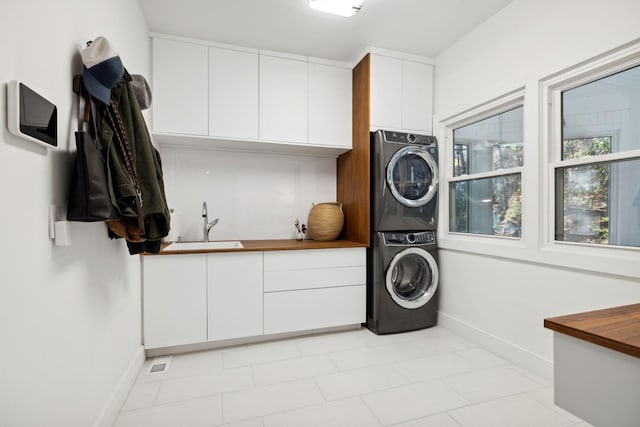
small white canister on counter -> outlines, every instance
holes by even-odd
[[[174,209],[170,209],[170,229],[168,235],[164,239],[165,242],[175,242],[179,240],[180,236],[180,232],[179,228],[180,220],[179,215]]]

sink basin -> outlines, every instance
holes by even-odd
[[[163,249],[163,251],[189,251],[204,250],[227,249],[239,249],[243,248],[242,242],[236,241],[212,241],[210,242],[192,242],[176,243],[172,243]]]

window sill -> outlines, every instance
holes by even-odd
[[[543,265],[625,278],[640,279],[640,266],[638,249],[634,248],[610,247],[605,248],[559,243],[551,243],[541,247],[528,245],[522,239],[501,238],[490,236],[464,236],[447,234],[438,238],[438,248],[441,249],[526,263],[531,263]]]

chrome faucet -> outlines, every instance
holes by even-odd
[[[204,201],[202,206],[203,228],[203,241],[205,242],[209,242],[209,233],[212,227],[216,225],[218,223],[219,219],[220,218],[217,218],[210,222],[208,220],[208,214],[206,201]]]

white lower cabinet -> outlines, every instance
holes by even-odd
[[[264,333],[268,334],[315,329],[362,323],[366,320],[366,250],[362,248],[350,248],[348,249],[319,249],[313,250],[266,252],[264,259],[264,281],[265,285],[264,308]]]
[[[362,323],[366,320],[366,248],[343,248],[339,249],[314,249],[306,250],[167,255],[142,257],[143,277],[143,323],[145,348],[149,349],[260,336],[266,334],[301,331]]]
[[[263,335],[263,252],[246,252],[244,253],[230,253],[208,254],[207,264],[208,312],[208,341]]]
[[[146,348],[156,348],[204,342],[207,340],[207,296],[206,282],[207,278],[206,263],[206,254],[147,256],[142,258],[143,262],[143,293],[144,343]]]
[[[363,323],[366,319],[366,288],[364,284],[356,286],[336,287],[265,293],[264,300],[264,333],[268,334],[308,330]]]

